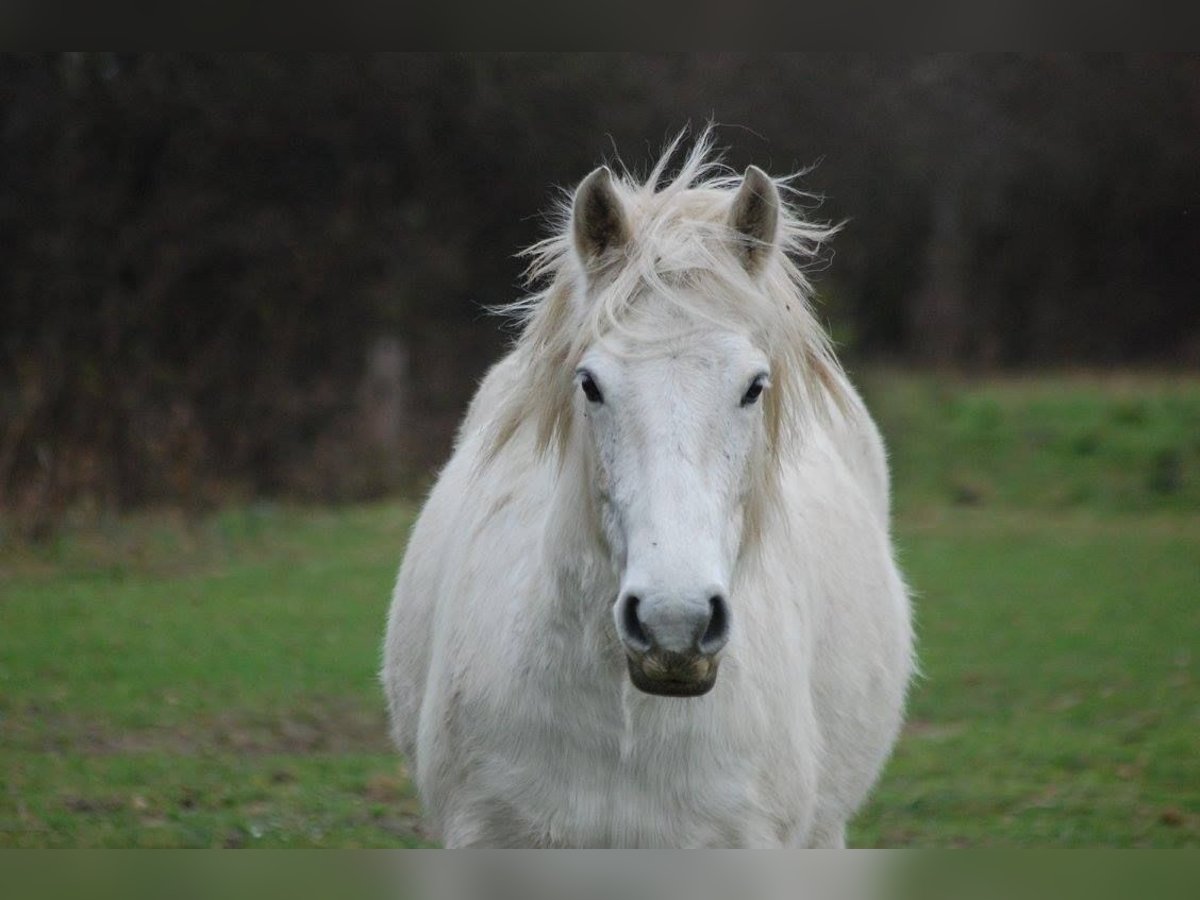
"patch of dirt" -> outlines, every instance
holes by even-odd
[[[380,773],[373,776],[369,779],[363,789],[362,794],[365,799],[374,802],[388,804],[395,804],[405,798],[408,792],[408,784],[402,779],[392,775]]]
[[[906,722],[901,737],[909,739],[937,741],[950,739],[961,735],[967,731],[967,724],[962,722],[935,722],[927,720],[915,719]]]
[[[181,726],[122,730],[108,723],[71,714],[48,714],[34,708],[12,711],[3,719],[4,742],[9,748],[97,756],[163,752],[184,755],[231,753],[239,755],[279,755],[325,753],[391,753],[384,712],[357,708],[353,702],[331,698],[275,713],[235,710],[208,716],[197,716]],[[280,770],[279,784],[293,776]]]
[[[1186,820],[1182,811],[1176,807],[1168,807],[1160,812],[1158,819],[1159,823],[1171,827],[1178,827],[1184,825]]]
[[[122,811],[125,807],[125,801],[118,797],[85,797],[77,795],[70,795],[62,799],[62,804],[68,811],[79,814],[98,814],[109,815]]]
[[[422,841],[431,841],[430,835],[423,828],[420,804],[416,797],[409,796],[395,799],[389,805],[386,812],[377,811],[356,820],[355,824],[371,826],[401,838],[415,837]]]

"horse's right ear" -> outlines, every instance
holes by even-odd
[[[630,232],[624,208],[613,186],[611,173],[607,166],[601,166],[588,175],[580,184],[575,194],[571,216],[575,249],[585,269],[590,272],[601,268],[612,253],[621,249],[629,240]]]

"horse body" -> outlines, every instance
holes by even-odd
[[[486,376],[464,421],[454,450],[413,530],[395,590],[384,651],[383,677],[397,743],[410,761],[433,832],[448,846],[628,846],[703,847],[840,846],[846,822],[872,786],[897,734],[910,667],[909,600],[892,558],[888,527],[887,473],[882,442],[868,414],[840,370],[827,367],[812,400],[824,413],[803,419],[803,434],[767,452],[768,411],[759,419],[693,395],[711,396],[757,358],[757,331],[716,322],[643,292],[622,329],[585,340],[578,359],[597,369],[608,395],[598,402],[576,397],[552,413],[576,424],[547,435],[526,407],[547,385],[529,387],[534,354],[548,353],[545,342],[524,342]],[[651,478],[622,500],[615,434],[646,447],[670,443],[666,455],[636,457]],[[712,593],[696,649],[659,652],[704,595]],[[627,411],[650,384],[681,383],[661,396],[675,415]],[[657,680],[661,658],[695,666],[689,681]],[[624,402],[625,425],[613,432],[602,421]],[[770,481],[753,482],[755,464],[769,464]],[[640,353],[621,373],[603,369]],[[724,479],[707,473],[723,464],[733,467]],[[649,344],[634,333],[662,336]]]

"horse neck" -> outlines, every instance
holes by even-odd
[[[587,473],[587,463],[576,443],[572,440],[560,465],[555,461],[556,479],[543,537],[545,559],[556,586],[554,603],[565,617],[586,619],[607,618],[619,586],[619,566],[602,537],[596,502]]]

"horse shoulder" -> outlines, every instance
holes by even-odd
[[[788,507],[792,511],[790,536],[802,549],[796,571],[803,580],[813,629],[809,670],[823,757],[816,826],[834,835],[867,795],[896,737],[912,667],[912,636],[908,592],[896,565],[890,537],[887,464],[882,439],[864,404],[855,392],[830,424],[811,435],[788,482]]]
[[[479,463],[488,425],[487,416],[512,381],[512,362],[507,358],[494,365],[482,381],[459,428],[452,455],[442,469],[411,530],[390,603],[383,652],[382,680],[389,707],[393,738],[404,754],[413,762],[421,706],[427,686],[438,601],[443,596],[450,548],[462,540],[463,518],[470,516],[471,481]]]
[[[491,449],[493,417],[511,388],[516,373],[510,357],[496,364],[482,382],[464,418],[450,460],[442,470],[413,527],[392,595],[385,640],[382,678],[390,707],[393,738],[411,763],[416,761],[418,740],[439,739],[438,716],[450,715],[457,688],[446,679],[471,679],[490,666],[487,653],[475,652],[468,663],[440,661],[438,646],[466,645],[496,650],[495,629],[505,622],[501,611],[514,598],[528,595],[526,587],[536,560],[536,524],[542,520],[547,492],[546,468],[535,449],[528,428],[513,436],[497,453]]]
[[[454,485],[446,476],[453,466],[453,460],[442,473],[422,508],[410,532],[403,559],[392,594],[385,636],[381,677],[388,703],[393,737],[397,745],[411,762],[414,758],[419,711],[428,673],[434,613],[442,575],[439,548],[449,530],[454,508]]]

